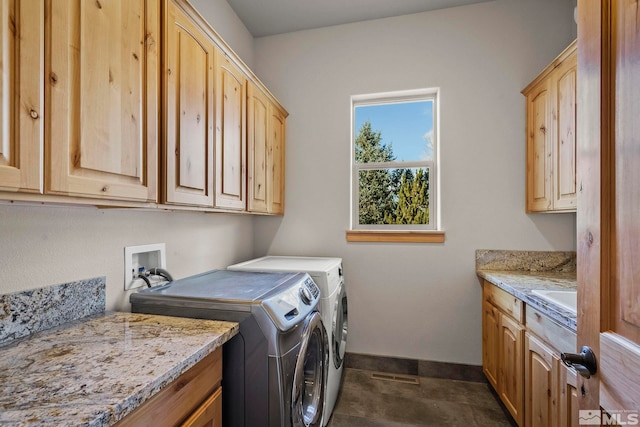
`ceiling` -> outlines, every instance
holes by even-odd
[[[488,1],[492,0],[227,0],[230,5],[254,37],[259,37],[302,30],[362,21],[409,14]]]

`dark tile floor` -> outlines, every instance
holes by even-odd
[[[487,383],[462,381],[427,377],[419,377],[419,385],[371,378],[372,371],[350,368],[346,368],[343,373],[344,377],[341,391],[328,427],[409,427],[413,426],[510,427],[515,426],[499,402]]]

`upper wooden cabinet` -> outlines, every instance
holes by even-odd
[[[256,212],[267,212],[267,165],[268,141],[268,130],[270,119],[269,111],[270,107],[270,103],[267,97],[260,89],[249,83],[247,91],[248,97],[247,115],[248,141],[248,210]]]
[[[279,214],[284,213],[284,148],[286,111],[187,0],[96,0],[35,1],[28,6],[17,0],[0,1],[0,31],[2,58],[0,77],[0,199],[122,206],[167,207],[211,211],[234,211]],[[257,155],[255,168],[247,169],[247,132],[253,133],[251,156]],[[247,178],[250,173],[252,181],[252,203],[247,203]],[[262,93],[263,100],[246,92],[250,83],[253,94]],[[254,121],[248,125],[248,114]]]
[[[576,71],[577,65],[576,42],[574,42],[564,51],[522,92],[526,97],[527,171],[526,212],[576,211]]]
[[[216,138],[216,186],[215,207],[224,208],[246,210],[246,92],[247,80],[244,74],[236,64],[222,51],[218,50],[216,79],[217,95],[216,113],[217,117]]]
[[[272,102],[270,113],[269,141],[267,180],[268,186],[267,188],[268,212],[272,214],[284,214],[285,195],[285,151],[286,119],[287,115],[286,111]]]
[[[31,2],[27,5],[19,0],[9,0],[0,2],[0,32],[2,63],[0,74],[0,90],[2,101],[0,105],[0,191],[42,193],[42,186],[41,162],[43,150],[43,131],[44,39],[44,2]]]
[[[160,1],[125,0],[95,1],[69,0],[48,2],[47,18],[46,87],[47,105],[45,167],[45,189],[46,193],[120,200],[156,201],[158,121],[159,105],[159,60],[158,55],[159,35]]]
[[[284,142],[286,113],[256,85],[248,83],[248,120],[247,124],[248,132],[248,211],[276,214],[284,214]]]
[[[208,36],[183,13],[173,2],[169,0],[165,17],[164,64],[164,108],[165,128],[163,150],[163,180],[165,189],[164,202],[171,204],[197,205],[209,207],[213,207],[214,189],[215,90],[214,88],[216,48]]]

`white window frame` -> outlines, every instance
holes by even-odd
[[[439,88],[426,88],[411,90],[389,92],[351,96],[351,185],[351,219],[350,226],[351,230],[394,231],[431,231],[440,230],[439,197],[439,120]],[[366,163],[355,163],[355,142],[358,130],[354,128],[355,124],[355,108],[361,106],[400,103],[405,102],[426,101],[433,100],[433,160],[415,161],[401,161]],[[429,224],[359,224],[359,191],[358,178],[360,170],[391,169],[406,169],[409,168],[429,168]]]

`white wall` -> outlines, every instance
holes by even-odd
[[[491,2],[419,14],[261,38],[255,40],[255,65],[258,75],[289,111],[287,142],[286,214],[284,218],[256,218],[255,243],[257,253],[343,256],[350,304],[349,352],[475,364],[481,364],[481,290],[474,269],[474,253],[477,248],[548,250],[575,250],[575,214],[525,215],[525,167],[524,98],[519,92],[575,38],[572,0],[498,0]],[[447,236],[445,244],[347,244],[344,236],[349,224],[350,95],[426,87],[441,87],[441,194],[442,224]]]
[[[182,277],[215,268],[221,268],[252,256],[253,219],[245,215],[215,214],[118,210],[101,210],[91,207],[0,206],[0,294],[46,286],[99,276],[107,276],[107,309],[129,310],[128,293],[124,293],[124,246],[165,242],[166,246],[167,269],[176,278]]]
[[[165,242],[167,250],[167,268],[174,277],[178,278],[215,268],[223,268],[230,264],[249,258],[253,255],[253,217],[246,215],[212,214],[180,212],[125,210],[101,210],[91,207],[45,206],[0,204],[0,294],[36,288],[98,276],[107,276],[107,309],[129,310],[128,294],[124,292],[124,246]],[[253,39],[225,0],[193,0],[194,5],[249,66],[253,59]]]
[[[244,62],[249,68],[253,68],[254,54],[253,37],[233,10],[226,0],[188,0],[221,37]]]

